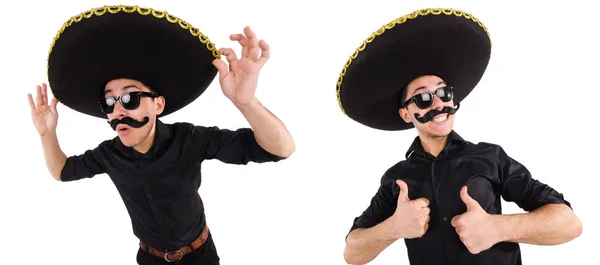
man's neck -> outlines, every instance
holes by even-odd
[[[155,139],[156,132],[156,128],[152,128],[151,132],[148,135],[141,143],[133,147],[134,150],[142,154],[144,154],[149,151],[153,144]]]
[[[428,135],[426,136],[419,136],[421,144],[425,152],[429,153],[430,154],[435,157],[437,157],[445,147],[448,140],[448,136],[438,137],[432,137]]]

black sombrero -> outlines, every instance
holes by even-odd
[[[156,92],[165,97],[166,105],[160,116],[165,116],[182,108],[193,101],[203,93],[215,78],[217,70],[212,64],[213,60],[221,57],[214,44],[199,30],[181,19],[165,12],[147,8],[119,5],[91,9],[73,17],[64,24],[52,42],[48,57],[48,74],[50,86],[55,97],[62,103],[72,109],[90,115],[106,119],[97,102],[103,97],[104,86],[111,80],[118,78],[135,79],[149,86]]]
[[[469,94],[481,79],[489,62],[491,51],[491,41],[487,29],[480,21],[469,14],[459,10],[449,9],[432,9],[419,10],[392,21],[375,32],[357,49],[344,66],[337,83],[337,98],[341,109],[350,118],[364,125],[381,130],[401,130],[412,128],[414,124],[404,122],[398,112],[400,107],[399,100],[402,90],[409,82],[422,75],[431,74],[439,76],[454,88],[454,102],[459,103]]]

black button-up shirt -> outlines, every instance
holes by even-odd
[[[201,234],[205,224],[205,219],[203,203],[198,193],[201,182],[201,165],[203,160],[216,159],[228,164],[246,164],[250,162],[258,163],[283,160],[283,158],[269,153],[259,146],[251,129],[245,128],[234,131],[212,127],[195,126],[188,123],[165,124],[157,119],[156,136],[152,148],[145,154],[139,153],[132,148],[125,147],[118,137],[103,142],[98,146],[79,155],[69,157],[62,171],[61,181],[71,181],[92,177],[99,174],[106,173],[114,183],[122,199],[131,218],[134,234],[142,241],[154,247],[169,250],[177,249],[188,244]]]
[[[406,154],[406,160],[400,162],[388,169],[381,179],[381,185],[368,207],[359,217],[355,218],[351,231],[358,228],[370,228],[382,222],[394,214],[400,190],[395,181],[400,178],[408,184],[409,199],[426,198],[430,201],[430,217],[429,228],[421,238],[405,239],[410,265],[440,265],[491,264],[514,265],[521,264],[521,256],[519,244],[510,242],[501,242],[491,248],[476,255],[471,254],[460,240],[450,221],[455,216],[466,212],[466,207],[460,196],[460,188],[466,184],[470,196],[474,199],[490,214],[501,214],[501,198],[509,202],[513,202],[526,211],[531,211],[550,203],[562,203],[571,206],[557,191],[533,178],[524,166],[507,155],[501,146],[488,143],[474,144],[464,140],[454,131],[449,135],[447,145],[437,158],[425,152],[417,136]]]

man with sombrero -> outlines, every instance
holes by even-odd
[[[59,181],[74,181],[105,173],[112,179],[121,196],[130,215],[134,234],[141,240],[137,260],[138,264],[219,264],[219,258],[205,219],[203,203],[198,194],[201,178],[201,162],[212,158],[231,164],[261,163],[281,160],[290,156],[295,150],[293,139],[283,124],[254,97],[260,69],[269,58],[269,47],[263,40],[259,41],[249,28],[230,37],[242,45],[242,56],[238,59],[231,49],[217,49],[201,31],[175,16],[154,9],[126,6],[106,6],[88,11],[72,18],[63,26],[52,45],[48,60],[49,83],[55,98],[49,104],[46,84],[37,87],[37,105],[28,94],[34,124],[41,137],[47,166],[52,176]],[[252,126],[234,131],[185,123],[165,124],[158,119],[182,108],[200,96],[218,73],[223,92],[241,112]],[[66,156],[59,147],[56,132],[58,116],[56,106],[59,101],[77,111],[107,120],[119,136],[102,142],[98,146],[79,155]],[[221,54],[226,56],[229,66],[219,58]]]
[[[406,153],[406,159],[398,162],[384,173],[380,186],[367,209],[355,219],[346,240],[344,258],[350,264],[365,264],[373,260],[386,248],[398,239],[405,239],[410,264],[522,264],[519,243],[551,245],[569,241],[580,235],[583,226],[561,193],[533,178],[524,166],[507,155],[501,146],[489,143],[472,143],[461,138],[453,129],[454,116],[461,102],[477,84],[485,72],[491,52],[491,43],[487,30],[480,21],[465,12],[449,9],[426,9],[414,12],[396,20],[374,33],[354,54],[343,70],[338,83],[338,100],[345,114],[357,122],[376,129],[387,130],[404,130],[415,127],[418,135]],[[504,216],[501,211],[501,199],[515,203],[529,213]]]

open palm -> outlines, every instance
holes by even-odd
[[[58,117],[58,113],[56,108],[58,101],[55,97],[49,105],[48,101],[47,86],[46,84],[42,84],[41,86],[37,86],[37,106],[34,102],[32,95],[30,93],[28,94],[29,104],[31,109],[32,121],[40,136],[43,136],[49,133],[55,133],[57,127]]]

